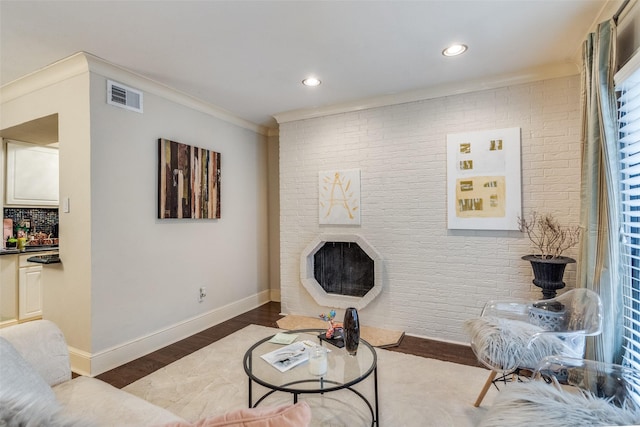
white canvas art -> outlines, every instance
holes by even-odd
[[[447,163],[448,229],[458,229],[518,230],[518,218],[521,213],[520,128],[508,128],[474,132],[451,134],[447,134]]]
[[[353,170],[331,171],[319,172],[319,224],[346,225],[360,225],[360,169],[351,169]]]

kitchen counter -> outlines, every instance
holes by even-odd
[[[19,254],[51,251],[58,250],[58,245],[50,245],[46,246],[42,245],[40,246],[26,246],[24,252],[22,252],[16,248],[6,249],[0,249],[0,256],[4,255]]]
[[[50,264],[59,263],[61,262],[58,254],[54,254],[40,255],[35,255],[27,259],[28,262],[44,264]]]

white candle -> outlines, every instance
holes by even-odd
[[[309,367],[309,371],[312,375],[316,375],[320,376],[326,374],[327,370],[327,356],[326,349],[319,346],[311,349],[310,350]]]

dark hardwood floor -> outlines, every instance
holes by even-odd
[[[97,376],[97,378],[119,388],[123,387],[177,360],[251,324],[255,324],[272,327],[277,327],[276,321],[281,318],[280,311],[280,303],[271,302],[199,333]],[[405,335],[399,346],[385,349],[394,351],[474,366],[480,366],[470,348],[466,346],[418,338]]]

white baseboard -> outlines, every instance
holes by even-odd
[[[71,366],[72,371],[77,374],[85,376],[90,376],[91,366],[91,354],[87,352],[77,349],[74,347],[68,346],[69,353]]]
[[[281,302],[281,294],[280,289],[271,289],[270,292],[271,301],[276,302]]]
[[[69,347],[72,370],[78,374],[95,376],[124,364],[218,324],[258,307],[270,301],[271,291],[267,290],[195,317],[154,332],[139,338],[99,352],[90,354]]]

